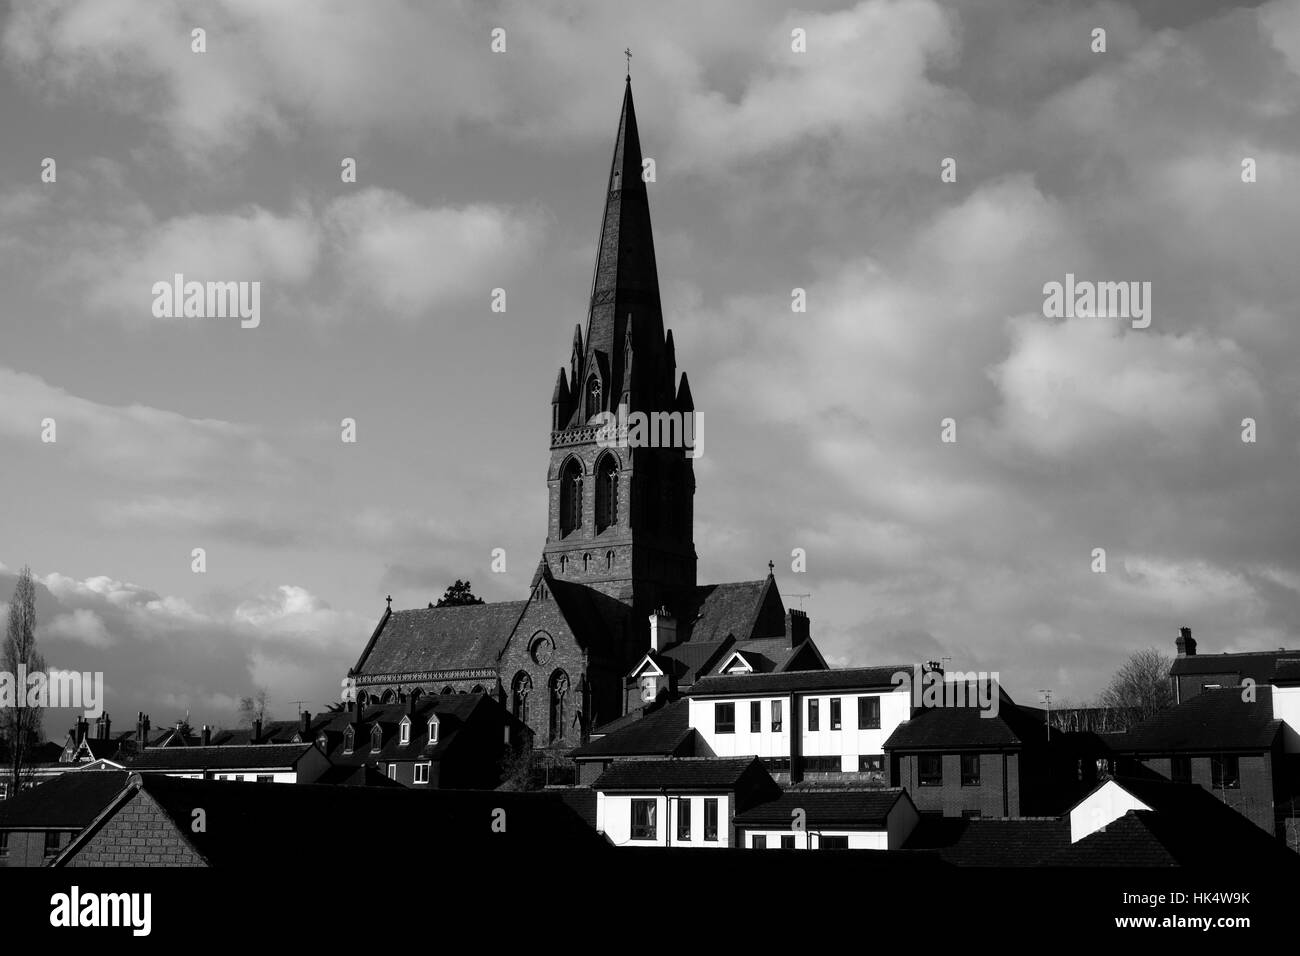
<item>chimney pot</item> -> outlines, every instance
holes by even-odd
[[[211,731],[209,726],[205,724],[202,728],[201,735],[201,745],[205,747],[210,746],[211,740]]]
[[[255,719],[253,723],[251,743],[256,744],[261,742],[262,732],[262,721],[260,717]]]
[[[1179,657],[1188,657],[1196,655],[1196,642],[1189,627],[1179,627],[1179,635],[1176,641],[1177,652]]]

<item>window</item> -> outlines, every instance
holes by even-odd
[[[823,835],[819,837],[819,849],[849,849],[849,839],[847,835]]]
[[[354,751],[355,733],[354,728],[350,726],[345,730],[344,737],[344,753],[350,754]]]
[[[961,754],[960,760],[961,786],[980,786],[980,756],[976,754]]]
[[[725,733],[730,734],[735,732],[735,702],[715,703],[715,732],[721,734]]]
[[[858,697],[858,723],[859,729],[879,729],[881,725],[880,720],[880,698],[876,696]]]
[[[782,729],[782,712],[783,708],[782,701],[778,700],[774,700],[771,704],[771,728],[773,733],[779,733]]]
[[[585,419],[589,420],[602,410],[601,393],[601,385],[598,379],[594,375],[589,379],[586,397]]]
[[[553,672],[549,680],[549,741],[554,742],[564,740],[566,729],[566,711],[567,695],[569,691],[569,679],[566,672],[561,669]]]
[[[684,842],[691,840],[691,802],[689,798],[677,798],[677,839]]]
[[[771,774],[784,773],[788,774],[790,771],[790,758],[786,757],[780,758],[761,758],[765,768]]]
[[[1191,762],[1190,757],[1175,755],[1171,757],[1171,780],[1176,783],[1191,783]]]
[[[45,831],[44,836],[44,855],[48,857],[57,855],[60,847],[60,833],[57,831]]]
[[[718,841],[719,798],[705,798],[704,803],[704,841]]]
[[[859,771],[866,773],[883,773],[885,769],[884,762],[885,758],[883,754],[872,754],[868,755],[860,755],[859,762]]]
[[[389,779],[395,780],[397,776],[397,763],[390,763],[387,767],[387,775]]]
[[[328,738],[326,733],[322,731],[316,740],[317,747],[322,751],[328,753],[329,748],[328,743]]]
[[[657,838],[656,821],[656,801],[652,799],[631,799],[631,828],[630,837],[634,840],[653,840]]]
[[[399,728],[400,744],[405,745],[410,743],[410,722],[409,718],[403,718]]]
[[[429,784],[430,776],[431,763],[425,762],[415,764],[414,771],[414,783],[419,784]]]
[[[761,702],[757,701],[753,701],[750,705],[750,729],[751,733],[760,733],[762,722],[761,712],[762,708]]]
[[[1238,789],[1240,785],[1239,774],[1239,758],[1235,755],[1217,756],[1211,758],[1212,787],[1216,789]]]
[[[830,729],[834,731],[841,729],[841,698],[831,698],[830,703]]]
[[[438,744],[440,723],[437,716],[434,716],[429,719],[427,727],[428,731],[428,742],[431,746]]]
[[[751,847],[755,849],[765,849],[767,846],[767,840],[766,835],[757,834],[752,836],[752,840]]]
[[[523,723],[528,724],[528,698],[532,690],[532,679],[527,672],[519,671],[515,676],[512,682],[512,712],[516,719]]]
[[[372,752],[378,752],[382,747],[383,740],[382,733],[381,725],[377,724],[373,726],[371,733],[371,742]]]
[[[564,467],[561,478],[560,493],[560,529],[562,535],[567,535],[582,526],[582,508],[583,478],[581,465],[575,460],[571,459]]]
[[[813,698],[808,700],[808,731],[819,731],[819,699]]]
[[[842,761],[840,755],[830,755],[828,756],[809,756],[804,758],[804,771],[812,773],[837,773],[842,771]]]
[[[780,849],[795,849],[795,837],[792,835],[782,835],[780,838]]]
[[[928,754],[923,754],[918,757],[919,786],[942,786],[942,755]]]
[[[274,776],[270,774],[260,774],[256,776],[256,782],[261,783],[270,783],[274,782]]]
[[[597,467],[596,482],[596,500],[597,532],[603,531],[607,528],[616,525],[618,520],[618,464],[613,454],[606,454],[601,459]]]

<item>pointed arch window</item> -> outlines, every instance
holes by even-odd
[[[355,733],[354,728],[350,726],[346,728],[344,735],[344,754],[350,754],[354,751]]]
[[[582,508],[583,490],[583,478],[581,465],[572,458],[563,468],[560,491],[561,496],[560,511],[561,534],[566,535],[581,527],[583,522]]]
[[[588,381],[585,398],[585,419],[589,420],[602,410],[602,392],[600,380],[593,374]]]
[[[596,480],[596,500],[597,532],[602,531],[618,522],[618,464],[613,454],[605,454],[597,465]]]
[[[532,680],[528,672],[520,671],[515,676],[512,682],[512,712],[516,719],[525,724],[528,724],[528,698],[532,690]]]
[[[556,670],[551,676],[549,682],[549,741],[554,742],[564,739],[565,734],[567,697],[569,690],[569,679],[567,673],[562,670]]]
[[[383,740],[382,735],[382,730],[380,725],[376,724],[372,729],[371,734],[371,746],[373,753],[382,749]]]

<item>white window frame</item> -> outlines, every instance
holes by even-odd
[[[399,740],[400,744],[405,745],[410,743],[411,722],[409,717],[404,717],[399,727]]]
[[[430,780],[431,762],[421,762],[414,765],[414,784],[428,784]]]
[[[390,763],[387,767],[387,777],[392,780],[396,780],[397,763]]]

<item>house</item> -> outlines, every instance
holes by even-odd
[[[496,700],[486,694],[414,695],[395,703],[361,708],[355,701],[350,708],[313,725],[314,742],[337,768],[368,767],[405,786],[434,789],[493,789],[502,781],[502,758],[528,738],[530,731]]]
[[[1155,714],[1145,722],[1108,742],[1117,759],[1117,776],[1138,776],[1143,772],[1176,783],[1195,783],[1272,835],[1284,838],[1297,829],[1297,800],[1300,796],[1300,756],[1286,752],[1289,725],[1274,716],[1273,686],[1204,688],[1182,702]]]
[[[298,744],[273,744],[238,746],[177,746],[146,750],[131,759],[125,768],[134,773],[158,773],[182,778],[269,783],[315,783],[330,767],[329,758],[313,743]]]
[[[1070,846],[1070,827],[1068,817],[1028,817],[1006,818],[978,817],[949,817],[925,815],[906,843],[904,848],[915,851],[934,851],[945,861],[958,867],[981,867],[1015,868],[1039,866],[1046,858]]]
[[[119,771],[100,772],[79,769],[63,773],[0,804],[0,867],[42,867],[68,845],[72,838],[92,821],[125,786],[128,775]]]
[[[591,786],[597,795],[596,828],[616,846],[671,847],[727,847],[736,845],[735,816],[757,804],[778,797],[781,791],[756,757],[724,759],[684,758],[665,760],[616,760]]]
[[[856,849],[895,850],[902,849],[921,818],[906,791],[899,789],[832,789],[790,788],[774,799],[751,807],[736,814],[737,846],[753,849]]]
[[[601,734],[593,734],[588,743],[570,752],[569,756],[578,766],[578,784],[589,786],[616,760],[626,759],[707,756],[697,750],[698,740],[696,732],[689,724],[689,702],[685,699],[670,701],[664,695],[643,713],[628,715],[600,728]]]
[[[471,860],[477,872],[493,872],[495,867],[518,866],[521,860],[562,860],[577,873],[608,846],[562,799],[552,794],[325,786],[248,787],[154,774],[132,774],[123,789],[76,835],[51,864],[57,867],[222,867],[241,874],[266,864],[268,852],[303,872],[334,873],[352,845],[390,850],[404,859],[427,861],[438,867]],[[345,822],[349,836],[345,847],[332,837]]]
[[[1046,866],[1113,866],[1136,867],[1199,866],[1221,872],[1257,872],[1262,867],[1282,867],[1294,874],[1300,870],[1300,859],[1200,786],[1150,778],[1113,778],[1102,782],[1069,811],[1070,844],[1041,861]]]
[[[1176,704],[1186,702],[1205,690],[1239,687],[1249,681],[1257,685],[1277,685],[1294,689],[1284,695],[1288,712],[1300,718],[1300,650],[1280,649],[1269,651],[1211,654],[1197,654],[1197,645],[1190,628],[1182,627],[1175,642],[1177,655],[1169,671]],[[1292,720],[1292,727],[1300,732],[1300,720]]]
[[[111,730],[111,718],[107,712],[96,719],[93,736],[90,731],[89,721],[84,717],[78,718],[73,728],[69,731],[58,761],[69,764],[83,764],[97,760],[123,761],[137,751],[135,736],[129,731],[113,736]]]
[[[895,679],[900,672],[913,673],[910,664],[879,667],[723,674],[706,676],[695,682],[689,694],[689,723],[699,737],[701,753],[720,757],[759,756],[775,779],[782,782],[821,781],[839,784],[888,785],[884,743],[899,724],[909,718],[912,696]]]
[[[1073,740],[1021,711],[1001,689],[996,711],[969,706],[919,708],[898,725],[883,746],[889,755],[890,785],[907,788],[921,813],[952,816],[1009,818],[1058,814],[1095,782],[1095,760],[1081,759]]]

